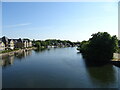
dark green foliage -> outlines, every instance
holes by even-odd
[[[116,36],[112,36],[106,32],[97,32],[99,33],[92,34],[92,38],[91,38],[87,41],[85,41],[81,42],[81,44],[79,49],[81,53],[82,53],[84,58],[88,60],[99,62],[103,62],[103,61],[105,62],[106,60],[106,62],[111,60],[113,57],[113,53],[117,50],[118,46],[118,41]]]
[[[39,47],[37,48],[41,47],[41,45],[39,41],[36,41],[35,43],[35,47]]]
[[[40,40],[34,41],[36,40],[32,41],[34,46],[37,47],[42,48],[40,47],[44,48],[43,47],[47,48],[49,46],[62,47],[67,47],[74,46],[74,43],[68,40],[60,40],[52,39],[48,39],[44,41]]]
[[[117,52],[120,53],[120,40],[118,40],[118,47],[119,47]]]

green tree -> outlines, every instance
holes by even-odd
[[[91,38],[87,41],[83,41],[80,46],[80,49],[85,59],[86,58],[88,60],[89,60],[100,62],[104,62],[102,61],[106,62],[110,61],[113,57],[113,53],[117,50],[118,46],[118,41],[116,36],[112,36],[106,32],[100,32],[90,35],[93,37]]]
[[[39,41],[36,41],[35,44],[36,47],[39,48],[41,47],[41,45]]]

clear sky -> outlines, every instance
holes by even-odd
[[[43,40],[48,39],[58,39],[76,41],[88,40],[91,36],[91,34],[96,33],[99,31],[103,32],[107,32],[111,34],[112,35],[118,35],[118,3],[116,2],[15,2],[3,2],[2,5],[2,24],[3,28],[2,35],[4,35],[10,38],[22,38],[39,39]]]

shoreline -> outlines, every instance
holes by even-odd
[[[29,48],[21,49],[17,50],[4,53],[0,53],[0,58],[2,56],[9,55],[10,56],[14,54],[14,53],[18,53],[26,50],[33,50],[37,48],[35,47],[31,47],[33,48]]]
[[[33,50],[38,49],[36,47],[32,47],[30,48],[20,49],[8,52],[4,53],[0,53],[0,57],[6,55],[12,55],[14,53],[23,52],[21,51],[29,50]],[[120,53],[114,53],[113,55],[113,59],[110,61],[120,61]]]
[[[113,55],[113,59],[111,60],[111,64],[116,65],[114,66],[120,67],[120,53],[114,53]]]
[[[120,61],[120,53],[115,53],[114,52],[112,61]]]

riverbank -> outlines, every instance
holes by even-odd
[[[111,61],[112,64],[118,67],[120,67],[120,53],[114,53],[113,55],[113,59]]]
[[[14,55],[12,54],[17,53],[28,50],[32,50],[37,49],[36,47],[33,47],[29,48],[21,49],[10,51],[4,53],[0,53],[0,56],[10,55]]]
[[[115,53],[114,52],[112,61],[120,61],[120,53]]]

